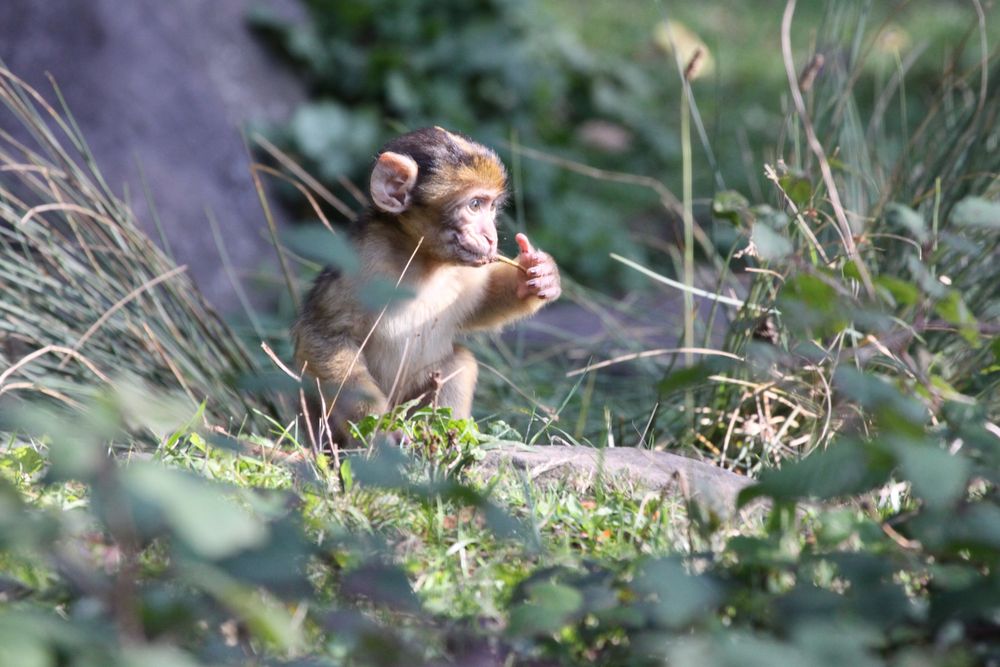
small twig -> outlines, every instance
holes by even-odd
[[[2,386],[9,377],[19,369],[42,355],[52,352],[56,352],[67,355],[66,360],[71,357],[77,359],[102,380],[108,384],[112,384],[111,379],[103,373],[91,362],[76,350],[62,346],[48,345],[25,356],[2,373],[0,373],[0,386]]]
[[[135,298],[153,287],[182,273],[187,270],[187,265],[182,265],[164,273],[144,283],[127,294],[118,301],[95,321],[77,341],[73,347],[74,352],[79,350],[92,335],[109,319],[120,309]],[[64,359],[59,366],[60,371],[69,359]]]
[[[13,382],[0,386],[0,395],[10,391],[25,390],[34,391],[61,401],[74,409],[83,409],[82,404],[59,391],[42,386],[32,382]]]
[[[519,269],[523,273],[527,274],[527,269],[515,260],[508,258],[502,255],[498,255],[494,261],[497,262],[501,262],[512,266]]]
[[[266,342],[262,341],[261,344],[262,349],[268,358],[286,374],[294,380],[301,383],[301,377],[285,365],[277,356]]]
[[[388,393],[386,402],[388,407],[394,406],[393,400],[403,376],[408,357],[412,339],[407,336],[404,347],[397,370],[390,389]]]
[[[916,550],[920,549],[922,545],[919,541],[908,539],[895,530],[893,527],[886,523],[882,523],[881,528],[884,533],[901,548],[907,550]]]
[[[264,137],[258,133],[254,133],[252,137],[253,141],[260,146],[277,161],[308,186],[350,221],[354,221],[357,217],[355,211],[332,193],[317,180],[309,174],[291,158]],[[354,187],[348,187],[349,180],[345,184],[342,180],[341,184],[348,188],[359,202],[363,205],[367,205],[367,200]]]
[[[779,314],[777,310],[760,306],[753,303],[747,303],[741,300],[710,292],[696,287],[690,286],[657,273],[633,261],[615,253],[609,253],[611,258],[657,281],[685,292],[737,308],[747,307],[755,311]]]
[[[624,362],[640,359],[671,354],[697,354],[711,356],[719,356],[742,362],[742,358],[728,352],[706,348],[692,347],[681,347],[679,348],[667,348],[657,349],[623,355],[607,360],[589,365],[566,373],[566,377],[572,377],[584,373]]]
[[[284,248],[280,242],[277,227],[265,189],[258,170],[250,166],[249,171],[267,226],[271,242],[277,255],[279,266],[295,310],[298,311],[300,304],[300,300]]]
[[[199,406],[200,402],[191,390],[177,366],[171,359],[148,324],[143,321],[142,326],[149,339],[150,343],[170,370],[174,377],[178,382],[185,393],[192,402],[195,407]]]
[[[306,431],[310,441],[314,456],[318,456],[320,452],[319,444],[316,438],[311,421],[311,417],[308,408],[308,403],[305,396],[305,392],[300,386],[299,393],[300,405],[302,412],[304,422],[306,426]]]
[[[32,218],[38,214],[50,211],[74,212],[80,214],[85,215],[103,223],[111,227],[115,225],[114,221],[106,216],[79,205],[64,203],[49,203],[36,206],[27,211],[18,221],[17,226],[22,226]]]
[[[765,177],[774,183],[783,196],[788,206],[791,210],[803,233],[812,245],[825,265],[829,264],[829,260],[822,246],[808,225],[796,204],[787,193],[782,185],[775,169],[769,164],[764,164]]]
[[[666,185],[654,178],[647,176],[607,170],[593,167],[582,163],[552,155],[541,151],[520,145],[508,145],[511,150],[524,155],[530,158],[562,167],[568,170],[594,179],[635,185],[648,188],[656,192],[665,208],[680,216],[682,212],[681,202]]]
[[[250,165],[252,170],[261,171],[271,176],[279,179],[295,187],[307,200],[320,221],[331,233],[337,234],[316,200],[306,187],[300,182],[279,171],[268,166],[258,163],[254,163]]]
[[[494,367],[482,361],[477,361],[479,366],[491,372],[513,389],[513,390],[543,413],[549,418],[557,417],[558,412],[551,407],[542,403],[529,395],[515,383]]]
[[[429,379],[431,384],[430,395],[430,404],[437,409],[438,405],[439,395],[443,384],[440,370],[436,370],[429,373]]]
[[[853,260],[864,288],[869,297],[874,297],[875,291],[869,272],[859,253],[853,237],[853,232],[841,201],[834,176],[824,149],[817,136],[811,120],[807,112],[795,70],[791,47],[791,24],[797,0],[788,0],[784,12],[781,25],[781,40],[782,52],[792,100],[805,132],[808,145],[818,160],[824,183],[838,223],[837,230],[849,258]]]

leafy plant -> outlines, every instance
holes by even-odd
[[[374,440],[371,449],[317,456],[300,443],[295,424],[264,420],[274,432],[216,428],[229,415],[236,424],[249,408],[228,383],[207,401],[207,425],[187,391],[219,380],[214,374],[122,355],[140,380],[73,375],[54,365],[26,383],[16,375],[37,358],[4,351],[21,360],[0,374],[0,392],[37,399],[4,402],[0,470],[0,662],[22,665],[249,664],[297,665],[506,664],[686,665],[977,665],[999,661],[1000,431],[996,395],[1000,349],[992,323],[997,313],[998,147],[993,63],[985,58],[945,81],[945,99],[925,127],[909,146],[875,160],[863,145],[849,85],[861,49],[824,46],[829,66],[787,117],[788,156],[769,170],[774,200],[756,205],[737,193],[714,198],[713,214],[732,229],[737,259],[756,271],[746,295],[713,295],[718,308],[743,302],[724,350],[708,350],[702,363],[618,378],[618,384],[574,379],[566,400],[529,422],[526,438],[565,431],[555,419],[599,391],[659,387],[658,407],[647,417],[668,444],[689,443],[721,464],[759,475],[741,495],[739,514],[724,518],[691,495],[638,494],[625,483],[543,485],[511,469],[482,480],[472,469],[483,445],[520,435],[505,423],[477,424],[428,408],[358,423],[357,435]],[[87,212],[129,220],[103,193],[32,152],[33,171],[7,161],[5,173],[30,174],[3,191],[3,209],[22,226],[3,226],[9,257],[28,259],[105,252],[106,246],[62,236]],[[118,250],[93,261],[94,277],[70,272],[82,292],[33,291],[34,311],[55,312],[53,331],[79,301],[98,301],[113,262],[130,260],[144,276],[165,261],[157,252],[126,252],[149,243],[123,222],[108,227]],[[833,2],[829,42],[859,44],[865,17]],[[197,370],[199,345],[237,345],[219,329],[217,341],[188,340],[179,328],[174,343]],[[82,347],[69,357],[94,374],[88,350],[110,367],[111,351]],[[115,316],[154,288],[117,296]],[[15,86],[14,113],[33,120],[20,104],[33,93]],[[789,54],[785,64],[792,91],[803,90]],[[33,121],[47,148],[60,156],[62,146]],[[398,448],[377,443],[385,432],[401,437]],[[605,411],[607,441],[622,444]],[[185,322],[207,313],[192,308],[175,315]],[[27,287],[0,301],[16,308]],[[209,357],[225,371],[246,366]],[[790,8],[783,29],[787,48],[792,29]],[[118,340],[134,341],[126,319]],[[61,267],[38,263],[44,277]]]

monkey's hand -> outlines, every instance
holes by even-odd
[[[524,299],[533,296],[543,300],[555,300],[560,296],[561,290],[559,270],[553,258],[548,254],[534,248],[525,234],[519,233],[515,238],[521,252],[516,260],[525,271],[519,272],[519,279],[517,287],[517,298]]]

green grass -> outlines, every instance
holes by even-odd
[[[901,163],[899,145],[849,154],[837,147],[864,145],[864,93],[849,85],[850,72],[832,63],[826,80],[806,97],[848,212],[859,223],[857,257],[837,232],[831,194],[802,138],[802,119],[770,105],[785,141],[767,205],[730,193],[712,202],[718,225],[729,225],[754,279],[720,357],[680,368],[671,356],[636,361],[626,373],[564,374],[589,362],[587,344],[568,339],[565,348],[526,355],[521,343],[479,340],[481,358],[499,373],[483,373],[480,409],[492,415],[477,423],[427,409],[380,425],[407,433],[406,445],[314,454],[289,400],[236,388],[235,376],[262,368],[184,280],[173,282],[171,263],[135,228],[130,211],[105,190],[77,133],[15,82],[2,90],[9,110],[33,131],[40,150],[2,153],[0,268],[17,277],[0,302],[13,317],[4,320],[0,480],[0,662],[28,665],[391,665],[471,662],[478,651],[503,664],[699,665],[770,664],[989,664],[998,654],[1000,499],[997,493],[1000,344],[993,322],[1000,311],[1000,203],[996,92],[980,99],[976,66],[945,82],[938,113],[927,113],[929,140],[915,141]],[[640,492],[625,480],[541,484],[522,471],[476,472],[474,462],[497,440],[635,444],[647,423],[656,437],[641,442],[681,447],[760,477],[741,499],[764,498],[763,520],[722,519],[697,498]],[[687,17],[727,26],[740,44],[739,20],[767,25],[774,17],[742,8]],[[568,296],[600,313],[628,314],[636,306],[569,284]],[[605,24],[581,13],[581,30],[647,29],[651,18],[620,11]],[[782,78],[773,39],[758,38],[771,51],[761,83]],[[609,335],[623,352],[643,351],[622,326]],[[43,290],[62,269],[80,293]],[[54,200],[75,202],[79,208],[35,209]],[[374,417],[357,428],[376,442]],[[48,346],[51,357],[26,359],[23,354]],[[843,38],[845,25],[833,25],[823,38]],[[892,126],[880,123],[872,137],[892,136]],[[875,290],[864,292],[862,261]]]

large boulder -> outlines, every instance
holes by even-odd
[[[275,256],[263,233],[264,220],[249,173],[249,159],[241,131],[249,122],[283,120],[304,96],[292,75],[270,59],[246,28],[245,15],[251,0],[126,0],[3,0],[0,4],[0,59],[16,74],[54,100],[46,73],[52,73],[112,189],[128,198],[141,221],[156,239],[137,167],[140,163],[149,181],[153,200],[178,263],[187,264],[199,286],[222,311],[235,308],[232,288],[222,266],[206,220],[206,207],[215,212],[237,272],[251,272]],[[293,13],[293,3],[272,1],[269,6]],[[11,131],[12,120],[0,111],[0,129]]]

